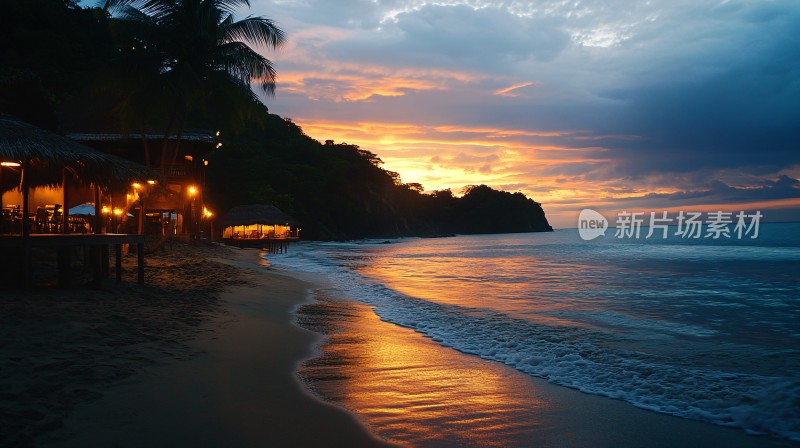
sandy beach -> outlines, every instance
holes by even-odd
[[[789,442],[750,436],[739,430],[653,413],[616,400],[589,395],[536,379],[503,365],[443,347],[411,330],[381,321],[368,306],[335,295],[323,277],[294,273],[289,277],[266,267],[259,251],[181,244],[148,259],[148,286],[125,283],[97,291],[82,289],[3,292],[2,341],[1,446],[58,447],[219,446],[244,447],[277,446],[510,446],[578,447],[701,446],[755,447],[792,446]]]
[[[65,290],[6,291],[2,293],[0,371],[2,380],[0,446],[245,446],[323,444],[331,446],[380,445],[351,415],[304,392],[294,373],[297,361],[309,356],[319,336],[291,324],[291,308],[306,299],[306,286],[299,281],[264,272],[256,251],[180,244],[148,258],[147,285],[142,288],[134,283],[111,285],[100,291],[77,288]],[[315,431],[305,430],[312,421]]]

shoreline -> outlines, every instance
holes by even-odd
[[[189,341],[165,357],[138,353],[148,360],[121,380],[101,384],[68,413],[61,428],[51,428],[35,441],[35,446],[52,447],[83,446],[328,446],[529,446],[560,447],[613,446],[617,447],[666,446],[792,447],[799,444],[779,439],[751,436],[737,429],[646,411],[622,401],[587,394],[526,375],[506,365],[444,347],[409,328],[383,321],[365,304],[337,295],[324,275],[269,269],[258,251],[218,247],[205,252],[206,263],[171,262],[173,269],[182,263],[200,274],[188,282],[200,289],[208,277],[224,286],[217,294],[216,309],[195,311],[194,329],[182,336]],[[176,276],[163,271],[152,274],[162,281]],[[179,303],[189,311],[197,303]]]
[[[718,446],[741,447],[795,447],[800,445],[790,440],[748,433],[741,429],[642,409],[624,401],[586,393],[531,376],[499,362],[485,359],[441,345],[409,328],[381,320],[368,305],[341,295],[333,288],[322,286],[314,292],[316,300],[298,310],[300,325],[326,335],[320,355],[301,364],[300,373],[317,396],[355,412],[363,423],[387,441],[412,446],[549,446],[570,447],[599,446],[629,447]],[[288,274],[301,277],[317,274]]]
[[[189,359],[173,361],[150,367],[103,391],[103,397],[77,407],[66,419],[63,427],[38,440],[37,446],[57,447],[62,446],[233,446],[242,447],[315,445],[320,446],[387,446],[346,410],[320,400],[304,388],[295,374],[298,363],[314,354],[313,348],[321,336],[293,325],[292,309],[307,300],[309,285],[297,279],[266,271],[253,252],[225,248],[208,260],[237,268],[246,284],[226,287],[220,294],[221,305],[227,312],[204,323],[205,332],[188,344],[200,354]]]
[[[321,398],[357,412],[365,425],[390,442],[413,446],[527,446],[592,447],[596,446],[631,447],[704,447],[708,446],[745,447],[797,447],[798,443],[773,437],[749,435],[741,429],[644,410],[624,401],[585,393],[530,376],[502,363],[484,359],[442,346],[411,329],[381,320],[368,306],[347,298],[322,296],[301,312],[301,323],[326,334],[320,357],[307,360],[301,366],[301,373]]]

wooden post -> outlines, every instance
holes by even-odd
[[[102,286],[101,249],[99,245],[91,245],[89,249],[91,254],[92,280],[92,284],[93,288],[98,289]]]
[[[139,284],[144,284],[144,269],[145,265],[144,254],[144,243],[137,243],[137,268],[138,280],[137,278]]]
[[[92,245],[90,248],[92,273],[93,277],[92,284],[94,288],[100,288],[102,281],[102,252],[100,246]],[[93,230],[95,234],[102,234],[102,212],[100,186],[95,183],[94,188],[95,220]]]
[[[140,203],[140,208],[138,222],[138,234],[144,234],[144,219],[145,209],[144,198],[141,193],[139,193]]]
[[[102,228],[101,230],[103,220],[102,215],[102,209],[101,200],[100,189],[99,185],[95,184],[94,187],[94,203],[95,211],[94,234],[102,234]]]
[[[29,207],[30,165],[30,161],[26,158],[23,162],[22,177],[22,194],[23,198],[22,211],[22,229],[23,251],[24,286],[29,287],[32,283],[32,269],[31,250],[29,224]]]
[[[110,275],[110,248],[108,244],[102,244],[101,247],[101,266],[102,276],[107,279]]]
[[[58,250],[57,260],[58,268],[58,282],[59,286],[64,287],[69,285],[71,278],[71,252],[69,247],[60,247]],[[69,225],[68,188],[68,171],[66,167],[62,167],[62,189],[63,193],[62,204],[62,226],[60,234],[69,234]]]
[[[121,283],[122,279],[122,244],[115,244],[115,263],[116,283]]]
[[[71,275],[70,247],[59,247],[58,250],[57,260],[58,268],[58,283],[60,287],[64,287],[70,285]]]
[[[62,187],[63,191],[62,208],[62,214],[63,218],[62,225],[62,234],[67,234],[68,232],[69,221],[68,192],[68,171],[66,167],[62,168]]]

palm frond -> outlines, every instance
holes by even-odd
[[[102,8],[105,13],[111,14],[131,5],[129,4],[132,3],[132,0],[101,0],[97,6]]]
[[[234,14],[238,8],[245,7],[250,8],[250,4],[249,0],[213,0],[214,6],[218,9],[222,11],[226,12],[230,14]]]
[[[105,0],[102,7],[104,11],[113,15],[116,13],[124,17],[129,16],[132,20],[141,17],[137,14],[131,14],[131,9],[139,11],[139,12],[156,20],[160,19],[172,12],[179,7],[182,1],[174,0]]]
[[[156,19],[132,6],[128,5],[129,6],[119,7],[118,12],[119,17],[125,20],[140,22],[144,24],[156,24]]]
[[[277,48],[281,46],[285,39],[285,32],[277,26],[276,22],[270,19],[262,17],[248,17],[246,18],[223,26],[221,36],[222,42],[244,41],[272,48]]]
[[[219,47],[217,50],[218,57],[216,61],[220,68],[230,74],[241,82],[249,84],[251,81],[255,80],[263,92],[269,95],[274,95],[276,85],[277,74],[270,60],[257,53],[244,43],[238,42],[230,42]]]

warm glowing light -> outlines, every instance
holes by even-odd
[[[503,96],[516,97],[521,95],[518,93],[511,93],[520,89],[531,86],[537,84],[533,82],[522,82],[524,83],[515,84],[505,88],[498,90],[493,93],[494,95]]]
[[[156,183],[156,181],[154,180],[147,180],[147,183],[150,185],[155,185]]]
[[[135,182],[135,183],[132,184],[132,186],[134,189],[138,189],[141,188],[141,184]]]
[[[222,142],[218,142],[216,145],[217,150],[218,149],[222,147]]]
[[[204,162],[203,160],[204,166],[208,166],[209,163],[208,160],[204,160]]]
[[[184,156],[185,160],[190,161],[194,160],[193,159],[193,156],[189,155],[186,155]]]
[[[213,216],[213,212],[212,212],[205,207],[203,207],[203,215],[207,218],[211,218],[209,217]]]
[[[188,187],[188,193],[193,196],[197,194],[198,192],[198,191],[197,187],[193,186],[194,185]]]
[[[0,166],[7,167],[19,167],[20,165],[20,163],[16,162],[0,162]]]
[[[114,208],[113,213],[114,215],[118,216],[122,215],[123,211],[122,209],[118,208]]]
[[[510,446],[519,443],[523,428],[540,428],[547,424],[546,413],[552,405],[538,385],[522,374],[475,357],[465,357],[456,351],[442,348],[410,329],[385,323],[364,305],[356,305],[347,309],[348,317],[336,323],[341,330],[335,344],[324,344],[321,349],[327,359],[333,359],[347,367],[347,375],[337,374],[336,367],[320,363],[307,363],[301,366],[301,374],[313,380],[309,383],[322,396],[332,398],[338,404],[358,411],[371,426],[390,434],[404,446],[422,445],[441,436],[441,428],[428,422],[455,422],[445,427],[452,440],[467,441],[477,446]],[[347,342],[358,339],[357,344]]]
[[[216,137],[219,137],[220,135],[220,131],[216,131],[215,134]]]
[[[103,206],[101,210],[103,214],[107,214],[111,211],[109,207],[105,206]]]

